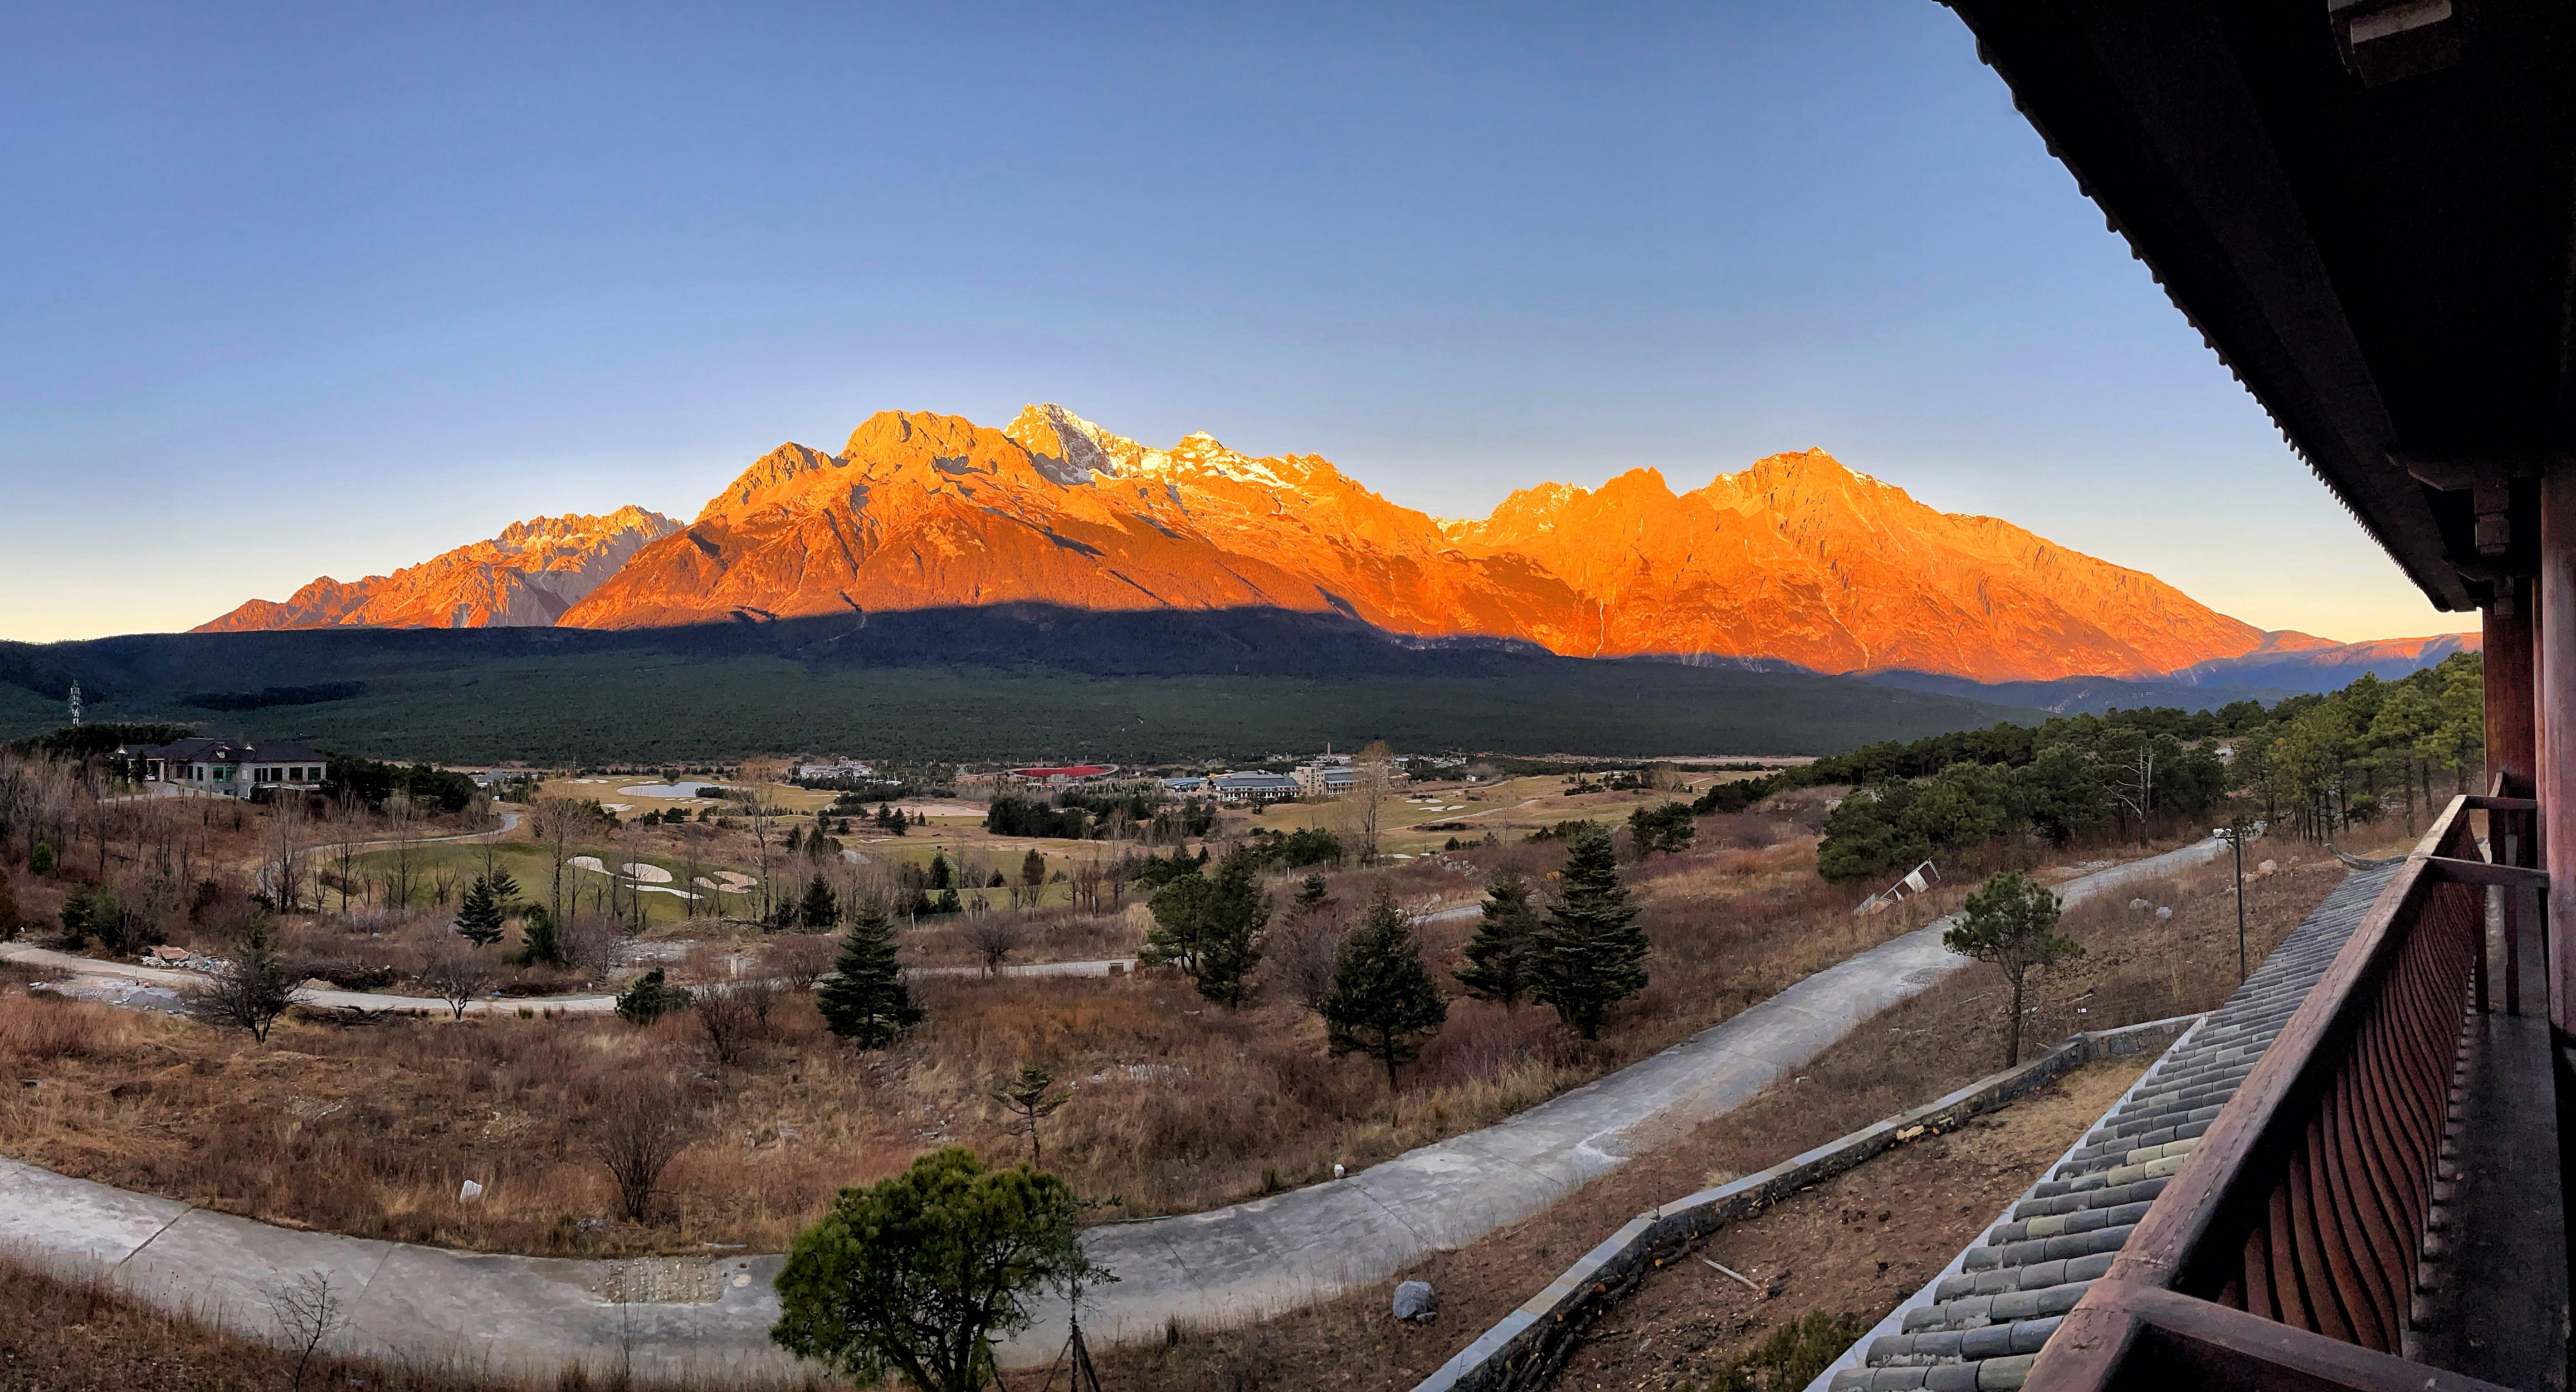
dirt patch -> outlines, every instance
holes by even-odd
[[[1703,1382],[1722,1359],[1743,1354],[1777,1327],[1814,1310],[1850,1313],[1872,1324],[1917,1289],[1983,1230],[2110,1107],[2150,1062],[2141,1057],[2097,1062],[1998,1112],[1971,1120],[1959,1130],[1902,1146],[1718,1232],[1693,1251],[1649,1273],[1629,1296],[1599,1316],[1553,1384],[1564,1389],[1658,1388]],[[1756,1290],[1712,1268],[1712,1261],[1750,1278]]]

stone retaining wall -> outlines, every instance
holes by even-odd
[[[1630,1221],[1562,1273],[1557,1279],[1417,1385],[1413,1392],[1526,1392],[1550,1378],[1589,1321],[1634,1286],[1641,1277],[1708,1233],[1922,1135],[1937,1133],[2019,1098],[2086,1063],[2103,1058],[2165,1051],[2203,1016],[2191,1015],[2073,1036],[2048,1053],[1744,1178],[1683,1198]]]

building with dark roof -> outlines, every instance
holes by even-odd
[[[282,740],[240,742],[192,736],[169,744],[121,748],[117,753],[141,767],[147,782],[171,783],[187,791],[212,796],[250,798],[263,788],[283,788],[318,791],[326,781],[328,757],[300,743]]]

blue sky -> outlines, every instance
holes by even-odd
[[[1394,500],[1445,515],[1482,514],[1514,487],[1657,466],[1680,488],[1778,451],[1817,446],[1942,508],[2001,515],[2070,546],[2153,572],[2246,621],[2352,639],[2474,628],[2431,609],[2300,465],[2022,121],[1959,23],[1931,0],[1803,0],[1799,5],[1383,6],[868,6],[20,7],[0,20],[0,468],[17,523],[0,555],[0,637],[46,639],[191,626],[249,597],[391,569],[534,514],[641,504],[686,517],[748,461],[786,438],[834,449],[874,409],[933,409],[1000,425],[1026,401],[1052,400],[1152,444],[1204,428],[1246,453],[1319,452]]]

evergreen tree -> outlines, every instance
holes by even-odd
[[[1195,984],[1204,998],[1232,1009],[1241,1006],[1248,979],[1261,956],[1256,940],[1271,915],[1271,899],[1261,893],[1251,865],[1246,859],[1229,858],[1212,883],[1203,920],[1199,972]]]
[[[1272,901],[1260,892],[1254,872],[1255,856],[1229,857],[1213,880],[1200,873],[1196,862],[1187,863],[1185,872],[1156,891],[1149,903],[1155,921],[1139,957],[1145,965],[1179,965],[1205,999],[1234,1009],[1242,1004],[1249,977],[1261,956],[1256,939],[1270,916]]]
[[[1024,858],[1020,871],[1021,885],[1026,888],[1034,888],[1044,884],[1046,877],[1045,857],[1037,850],[1031,847]]]
[[[817,985],[817,1004],[829,1029],[863,1049],[881,1048],[922,1019],[922,1011],[913,1004],[897,961],[894,930],[888,916],[871,901],[858,906],[830,973]]]
[[[2061,907],[2053,891],[2015,870],[1996,875],[1968,897],[1961,918],[1944,933],[1943,946],[1952,952],[1995,965],[2005,974],[2012,994],[2008,1027],[2006,1068],[2018,1063],[2025,982],[2028,971],[2041,970],[2083,954],[2081,945],[2056,932]]]
[[[0,868],[0,943],[13,939],[22,925],[21,912],[15,898],[8,873]]]
[[[478,875],[467,888],[454,923],[457,933],[478,948],[487,947],[501,940],[504,934],[504,916],[489,878]]]
[[[614,1007],[616,1015],[632,1024],[650,1024],[664,1013],[689,1007],[693,998],[687,989],[667,985],[664,969],[656,968],[645,973],[619,995]]]
[[[946,891],[954,888],[953,871],[943,851],[935,850],[929,869],[930,878],[928,888],[934,891]]]
[[[568,966],[569,960],[562,939],[560,926],[550,911],[543,905],[530,905],[522,916],[522,947],[515,960],[526,965]]]
[[[1207,909],[1212,887],[1193,865],[1184,873],[1165,880],[1147,902],[1154,921],[1139,952],[1139,963],[1146,966],[1175,965],[1194,981],[1198,980]]]
[[[38,876],[48,875],[55,867],[57,858],[55,850],[48,842],[38,841],[31,850],[28,866],[31,873]]]
[[[810,929],[826,929],[837,925],[840,918],[840,908],[836,894],[822,874],[817,871],[810,880],[798,909],[798,915],[803,925]]]
[[[1472,996],[1514,1008],[1531,987],[1530,956],[1539,925],[1529,883],[1507,868],[1490,881],[1478,928],[1463,952],[1469,964],[1455,973],[1460,985]]]
[[[1672,853],[1687,849],[1695,839],[1696,827],[1690,803],[1673,800],[1652,809],[1640,807],[1631,812],[1628,823],[1637,857],[1641,860],[1658,851]]]
[[[1549,907],[1547,920],[1537,933],[1529,959],[1532,998],[1555,1008],[1561,1019],[1588,1040],[1596,1038],[1609,1006],[1643,990],[1648,983],[1646,934],[1635,923],[1638,912],[1618,881],[1616,859],[1609,832],[1598,824],[1586,823],[1569,835],[1560,900]]]
[[[1379,1060],[1387,1071],[1391,1097],[1397,1085],[1397,1067],[1417,1057],[1423,1042],[1446,1022],[1446,1002],[1421,957],[1408,918],[1395,899],[1392,887],[1382,880],[1360,925],[1344,940],[1337,960],[1332,988],[1320,1007],[1328,1029],[1328,1048],[1335,1057],[1357,1050]]]

